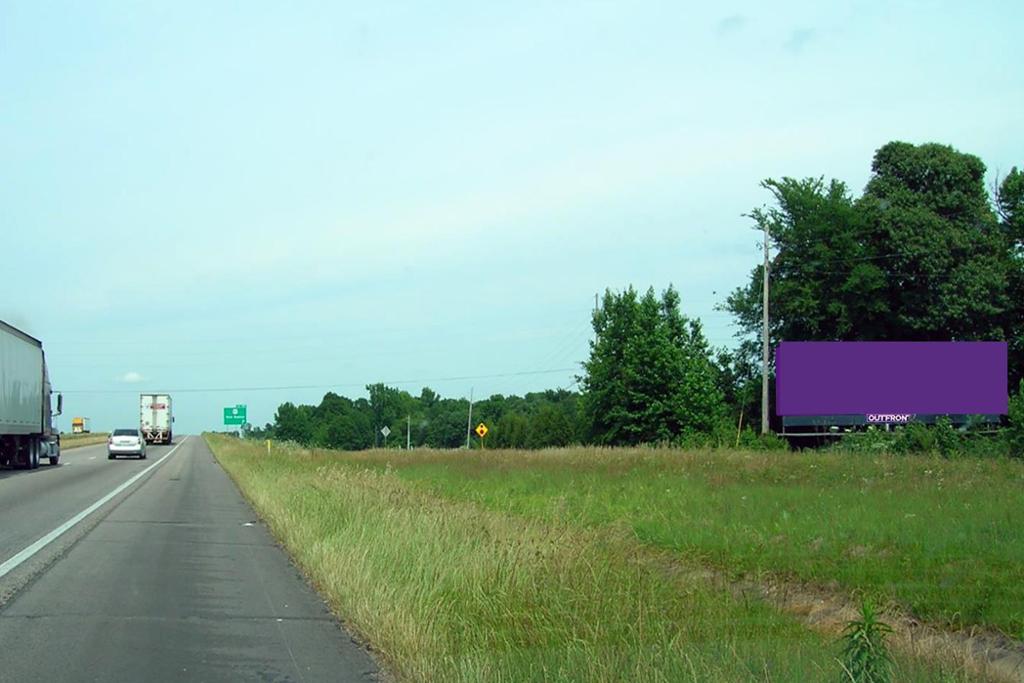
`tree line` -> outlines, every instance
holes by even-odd
[[[774,255],[769,265],[772,346],[782,339],[831,341],[884,340],[931,341],[996,340],[1009,342],[1009,386],[1024,388],[1024,174],[1015,167],[991,188],[985,186],[985,166],[978,157],[941,145],[892,142],[876,151],[865,191],[856,197],[842,180],[819,178],[764,180],[773,202],[748,213],[758,231],[767,230]],[[572,444],[623,445],[654,443],[775,447],[779,441],[759,439],[761,296],[764,269],[760,264],[720,307],[734,316],[739,330],[735,348],[712,348],[698,319],[686,316],[676,289],[606,291],[592,319],[594,337],[577,381],[579,390],[558,389],[515,396],[494,395],[473,405],[473,421],[489,424],[489,447],[539,448]],[[356,450],[386,445],[381,428],[391,429],[389,445],[410,445],[443,448],[465,447],[469,400],[443,397],[426,387],[417,395],[378,383],[367,387],[367,398],[351,399],[328,392],[318,406],[281,404],[272,423],[252,433],[326,447]],[[1024,422],[1020,390],[1011,410]]]
[[[770,192],[773,203],[750,212],[756,230],[768,230],[774,254],[769,266],[770,302],[770,337],[772,348],[781,340],[844,341],[1007,341],[1009,352],[1009,387],[1018,388],[1024,372],[1024,175],[1016,167],[990,188],[985,185],[985,165],[979,158],[944,145],[891,142],[875,153],[865,192],[856,197],[842,180],[818,178],[767,180],[761,184]],[[757,265],[745,285],[734,290],[721,308],[733,314],[741,332],[738,346],[723,356],[723,363],[735,377],[735,400],[756,415],[760,386],[763,266]]]
[[[249,432],[254,438],[274,438],[328,448],[358,450],[379,447],[410,447],[457,448],[469,444],[476,448],[479,439],[468,428],[482,422],[488,425],[487,445],[499,448],[539,448],[568,445],[586,439],[580,428],[579,393],[562,389],[531,393],[521,397],[496,394],[474,403],[472,408],[473,422],[469,423],[470,401],[462,398],[443,398],[430,388],[423,388],[418,396],[380,383],[366,386],[368,398],[351,399],[329,391],[318,405],[295,405],[289,402],[278,406],[273,423]],[[385,437],[384,426],[391,432]]]

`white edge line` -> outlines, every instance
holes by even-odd
[[[172,455],[190,436],[186,436],[182,441],[162,457],[145,469],[139,472],[94,503],[4,562],[0,566],[0,578],[2,578],[22,564],[100,507],[133,484],[151,471]]]

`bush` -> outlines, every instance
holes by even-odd
[[[943,417],[933,426],[917,423],[897,427],[889,433],[871,426],[866,431],[849,434],[830,448],[833,452],[857,454],[925,454],[940,455],[945,458],[966,457],[1004,457],[1011,452],[1011,429],[1002,430],[995,435],[969,431],[965,433],[953,427],[948,418]]]
[[[531,449],[568,446],[574,440],[574,425],[564,411],[555,405],[544,405],[533,418],[528,430],[527,447]]]
[[[972,457],[989,458],[1004,458],[1010,454],[1009,447],[1008,430],[1003,429],[997,435],[975,434],[970,434],[963,438],[963,453]]]
[[[686,430],[671,442],[672,446],[683,449],[697,449],[718,448],[731,449],[736,448],[763,452],[774,451],[789,451],[789,444],[785,439],[773,433],[762,435],[750,428],[745,428],[740,432],[738,440],[736,425],[727,420],[718,420],[710,433],[693,430]]]
[[[925,425],[918,423],[912,423],[898,430],[893,441],[893,452],[903,454],[911,453],[916,454],[937,452],[937,446],[934,432]]]
[[[687,430],[673,439],[669,445],[680,449],[689,450],[723,447],[723,441],[720,434],[711,434],[700,432],[693,430]]]
[[[1017,394],[1011,398],[1009,406],[1009,427],[1003,432],[1008,452],[1011,457],[1024,458],[1024,380],[1021,381]]]
[[[874,426],[869,426],[865,431],[851,433],[841,438],[831,449],[836,452],[858,454],[875,454],[899,452],[896,447],[899,442],[899,434],[895,432],[888,432],[880,430]]]
[[[789,451],[789,445],[785,439],[773,433],[762,435],[757,433],[751,429],[746,429],[741,432],[739,443],[739,447],[743,449],[768,452],[769,451]]]
[[[933,430],[935,440],[936,448],[941,455],[946,458],[956,457],[964,454],[964,441],[962,437],[953,427],[948,417],[942,416],[937,420]]]

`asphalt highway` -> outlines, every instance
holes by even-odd
[[[104,445],[65,451],[60,465],[31,471],[0,471],[0,681],[239,681],[375,681],[380,677],[371,656],[347,634],[274,541],[199,437],[177,437],[175,446],[150,447],[147,460],[107,460]],[[77,517],[81,519],[41,547],[36,547]]]

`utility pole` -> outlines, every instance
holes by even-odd
[[[768,369],[769,359],[769,235],[768,224],[766,220],[762,220],[764,232],[763,295],[762,347],[762,386],[761,429],[762,436],[768,434],[769,430],[769,373]]]
[[[406,451],[411,450],[411,414],[407,418],[407,440]]]
[[[473,398],[473,389],[471,386],[471,391],[469,409],[469,413],[467,423],[467,428],[466,445],[467,451],[471,446],[471,426],[472,420]]]

